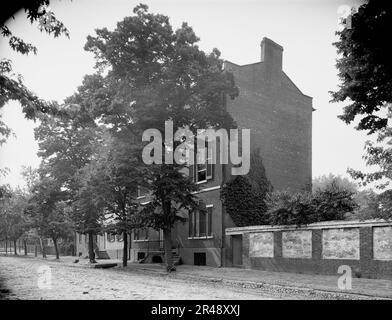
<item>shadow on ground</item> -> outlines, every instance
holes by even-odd
[[[11,295],[11,291],[7,288],[6,288],[4,279],[0,277],[0,300],[7,300],[9,299]]]

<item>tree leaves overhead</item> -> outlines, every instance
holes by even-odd
[[[341,83],[338,91],[331,93],[334,102],[349,102],[340,118],[347,123],[352,123],[354,119],[359,118],[358,130],[368,130],[369,133],[373,133],[387,126],[387,118],[377,113],[392,102],[392,61],[390,57],[389,42],[386,37],[392,29],[392,3],[387,1],[378,1],[370,0],[359,8],[357,12],[352,15],[351,22],[351,27],[338,32],[339,41],[334,43],[340,56],[337,62]]]
[[[348,169],[348,173],[355,179],[359,180],[362,185],[365,186],[372,183],[377,183],[376,187],[379,189],[391,188],[392,174],[392,127],[389,126],[379,130],[376,142],[368,141],[365,144],[365,154],[363,157],[367,166],[375,169],[371,172],[362,172],[358,170]],[[390,105],[388,115],[388,119],[392,119],[392,108]]]
[[[24,85],[22,77],[12,72],[12,64],[10,60],[6,59],[0,59],[0,108],[4,107],[6,103],[13,100],[19,102],[22,107],[22,111],[27,119],[36,119],[39,114],[44,113],[58,114],[57,104],[53,102],[48,102],[41,99],[34,93]],[[19,3],[24,9],[28,19],[32,24],[37,22],[39,30],[57,37],[63,34],[69,38],[69,31],[62,22],[57,19],[52,11],[48,10],[50,0],[32,0]],[[3,20],[0,25],[0,32],[2,37],[8,40],[9,47],[16,52],[26,55],[31,53],[36,54],[38,49],[32,44],[13,34],[11,30],[5,25]],[[5,142],[11,132],[5,123],[0,121],[0,144]]]

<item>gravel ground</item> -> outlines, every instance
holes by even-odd
[[[140,272],[125,272],[118,269],[95,269],[69,266],[53,261],[46,261],[20,257],[0,257],[0,277],[3,281],[3,286],[0,290],[3,299],[125,299],[130,300],[153,299],[274,299],[278,298],[262,294],[256,290],[252,290],[237,288],[229,288],[221,284],[208,284],[195,281],[180,280],[158,275],[144,274]],[[45,287],[45,283],[39,280],[40,271],[50,268],[51,276],[51,288]]]
[[[355,297],[338,294],[327,294],[318,292],[298,290],[283,286],[276,286],[266,285],[260,286],[236,284],[232,283],[207,281],[202,277],[198,277],[196,273],[191,277],[184,274],[176,274],[169,275],[131,267],[129,268],[96,269],[85,266],[73,264],[69,261],[64,260],[59,262],[52,259],[44,260],[30,257],[0,256],[0,299],[59,299],[63,300],[76,299],[105,299],[148,300],[152,299],[163,300],[177,299],[184,300],[193,300],[204,299],[208,300],[223,299],[254,300],[287,299],[304,299],[308,300],[321,299],[355,299]],[[50,285],[42,280],[44,272],[50,272]],[[366,297],[356,297],[362,299]]]

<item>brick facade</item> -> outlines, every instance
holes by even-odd
[[[240,66],[228,61],[225,64],[225,68],[234,74],[235,81],[240,90],[239,97],[234,100],[227,99],[227,109],[241,128],[247,128],[251,130],[251,148],[260,148],[267,175],[275,189],[287,189],[298,190],[311,185],[312,169],[312,98],[302,93],[282,70],[282,58],[283,48],[265,37],[261,44],[261,52],[262,60],[256,63]]]

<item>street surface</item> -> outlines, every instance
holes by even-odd
[[[0,259],[0,277],[3,281],[2,298],[15,299],[125,299],[130,300],[153,299],[277,299],[268,295],[264,295],[252,289],[232,288],[219,284],[199,283],[201,282],[175,279],[158,275],[144,274],[140,272],[132,272],[115,269],[98,269],[67,266],[54,261],[35,260],[31,258],[15,257],[2,257]],[[39,280],[43,271],[48,270],[49,265],[51,276],[51,281]],[[6,294],[8,289],[11,294]]]
[[[150,299],[165,300],[175,299],[186,300],[197,300],[236,299],[241,300],[300,299],[372,299],[373,295],[391,298],[391,288],[392,282],[384,279],[354,279],[353,286],[356,290],[352,293],[362,293],[366,296],[346,295],[342,292],[332,292],[336,283],[336,277],[316,275],[310,275],[279,273],[233,268],[215,268],[188,266],[180,266],[179,271],[169,275],[163,271],[163,267],[157,264],[151,265],[131,264],[126,268],[118,267],[107,269],[101,269],[89,268],[87,260],[81,260],[78,264],[74,264],[75,257],[61,257],[60,261],[56,261],[53,256],[46,259],[12,255],[6,256],[0,255],[0,299],[59,299],[63,300],[74,299],[115,299],[138,300]],[[236,285],[230,282],[222,281],[223,278],[235,280]],[[253,286],[248,284],[261,282],[265,284]],[[308,288],[320,288],[312,291]]]

